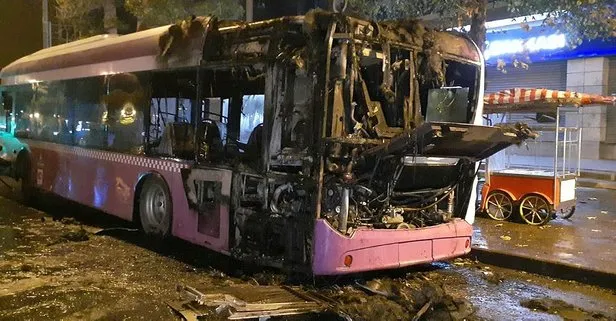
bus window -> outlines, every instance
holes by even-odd
[[[264,99],[265,97],[262,93],[257,95],[244,95],[242,105],[242,112],[240,122],[240,136],[239,141],[242,143],[247,144],[250,136],[254,130],[257,126],[263,123],[264,103]]]
[[[194,157],[194,147],[189,141],[194,138],[194,125],[192,125],[192,118],[193,106],[196,99],[195,72],[176,72],[158,72],[153,74],[151,83],[152,87],[149,122],[149,151],[154,154],[190,159]]]
[[[2,99],[1,104],[2,102],[2,107],[0,110],[0,131],[9,131],[10,129],[8,125],[10,123],[9,119],[12,111],[12,98],[8,92],[2,92]]]
[[[37,138],[41,140],[46,141],[64,144],[72,144],[72,135],[70,132],[70,110],[66,102],[65,93],[65,82],[57,81],[53,82],[39,83],[35,90],[35,99],[32,105],[39,116],[35,119],[40,121],[41,127],[38,133],[33,133],[33,138]]]
[[[261,132],[264,116],[265,92],[265,73],[264,66],[259,64],[248,66],[237,66],[232,70],[207,70],[202,90],[205,96],[202,108],[202,120],[216,124],[219,130],[224,150],[225,157],[232,158],[240,156],[246,159],[254,160],[262,158],[258,154],[261,150]]]
[[[74,106],[74,141],[79,146],[104,149],[108,147],[107,134],[107,129],[104,124],[108,117],[105,106],[102,101],[104,90],[104,78],[99,77],[70,81],[67,86],[67,96],[70,96],[72,106]]]
[[[127,152],[139,155],[142,151],[144,139],[144,111],[149,105],[145,90],[143,83],[147,82],[145,74],[124,73],[108,76],[106,80],[106,94],[104,98],[106,109],[106,118],[103,123],[107,126],[108,132],[107,142],[109,149],[117,151]]]
[[[72,144],[72,137],[69,126],[69,109],[65,101],[65,95],[64,84],[61,82],[37,82],[29,85],[20,86],[16,91],[16,135],[20,137],[27,137],[33,139],[58,143],[68,144]]]

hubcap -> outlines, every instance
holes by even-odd
[[[155,185],[150,188],[145,194],[145,214],[147,218],[148,223],[153,227],[160,230],[163,228],[165,218],[167,214],[167,200],[164,191],[161,186]]]

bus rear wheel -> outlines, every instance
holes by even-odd
[[[171,197],[168,186],[160,176],[151,176],[147,178],[142,187],[139,199],[139,213],[141,225],[144,231],[147,235],[154,236],[158,238],[165,238],[169,236],[171,231],[172,211]]]

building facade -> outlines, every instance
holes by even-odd
[[[567,36],[550,27],[542,26],[540,17],[526,19],[533,22],[526,25],[508,19],[500,21],[493,21],[488,24],[487,45],[485,52],[486,64],[486,92],[494,92],[515,87],[545,88],[559,90],[568,90],[591,94],[610,95],[616,94],[616,38],[586,41],[574,48],[567,45]],[[616,159],[616,106],[585,106],[582,111],[582,159]],[[518,61],[518,69],[513,65]],[[505,64],[504,71],[499,66]]]

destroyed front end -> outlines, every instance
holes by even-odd
[[[326,24],[327,57],[323,64],[325,88],[320,133],[319,168],[315,171],[317,183],[316,218],[312,240],[312,272],[316,275],[332,275],[402,267],[460,256],[469,253],[475,210],[477,162],[510,145],[520,143],[529,136],[522,128],[499,128],[482,126],[483,77],[483,59],[475,44],[463,35],[432,31],[415,22],[369,23],[349,18],[337,18]]]

